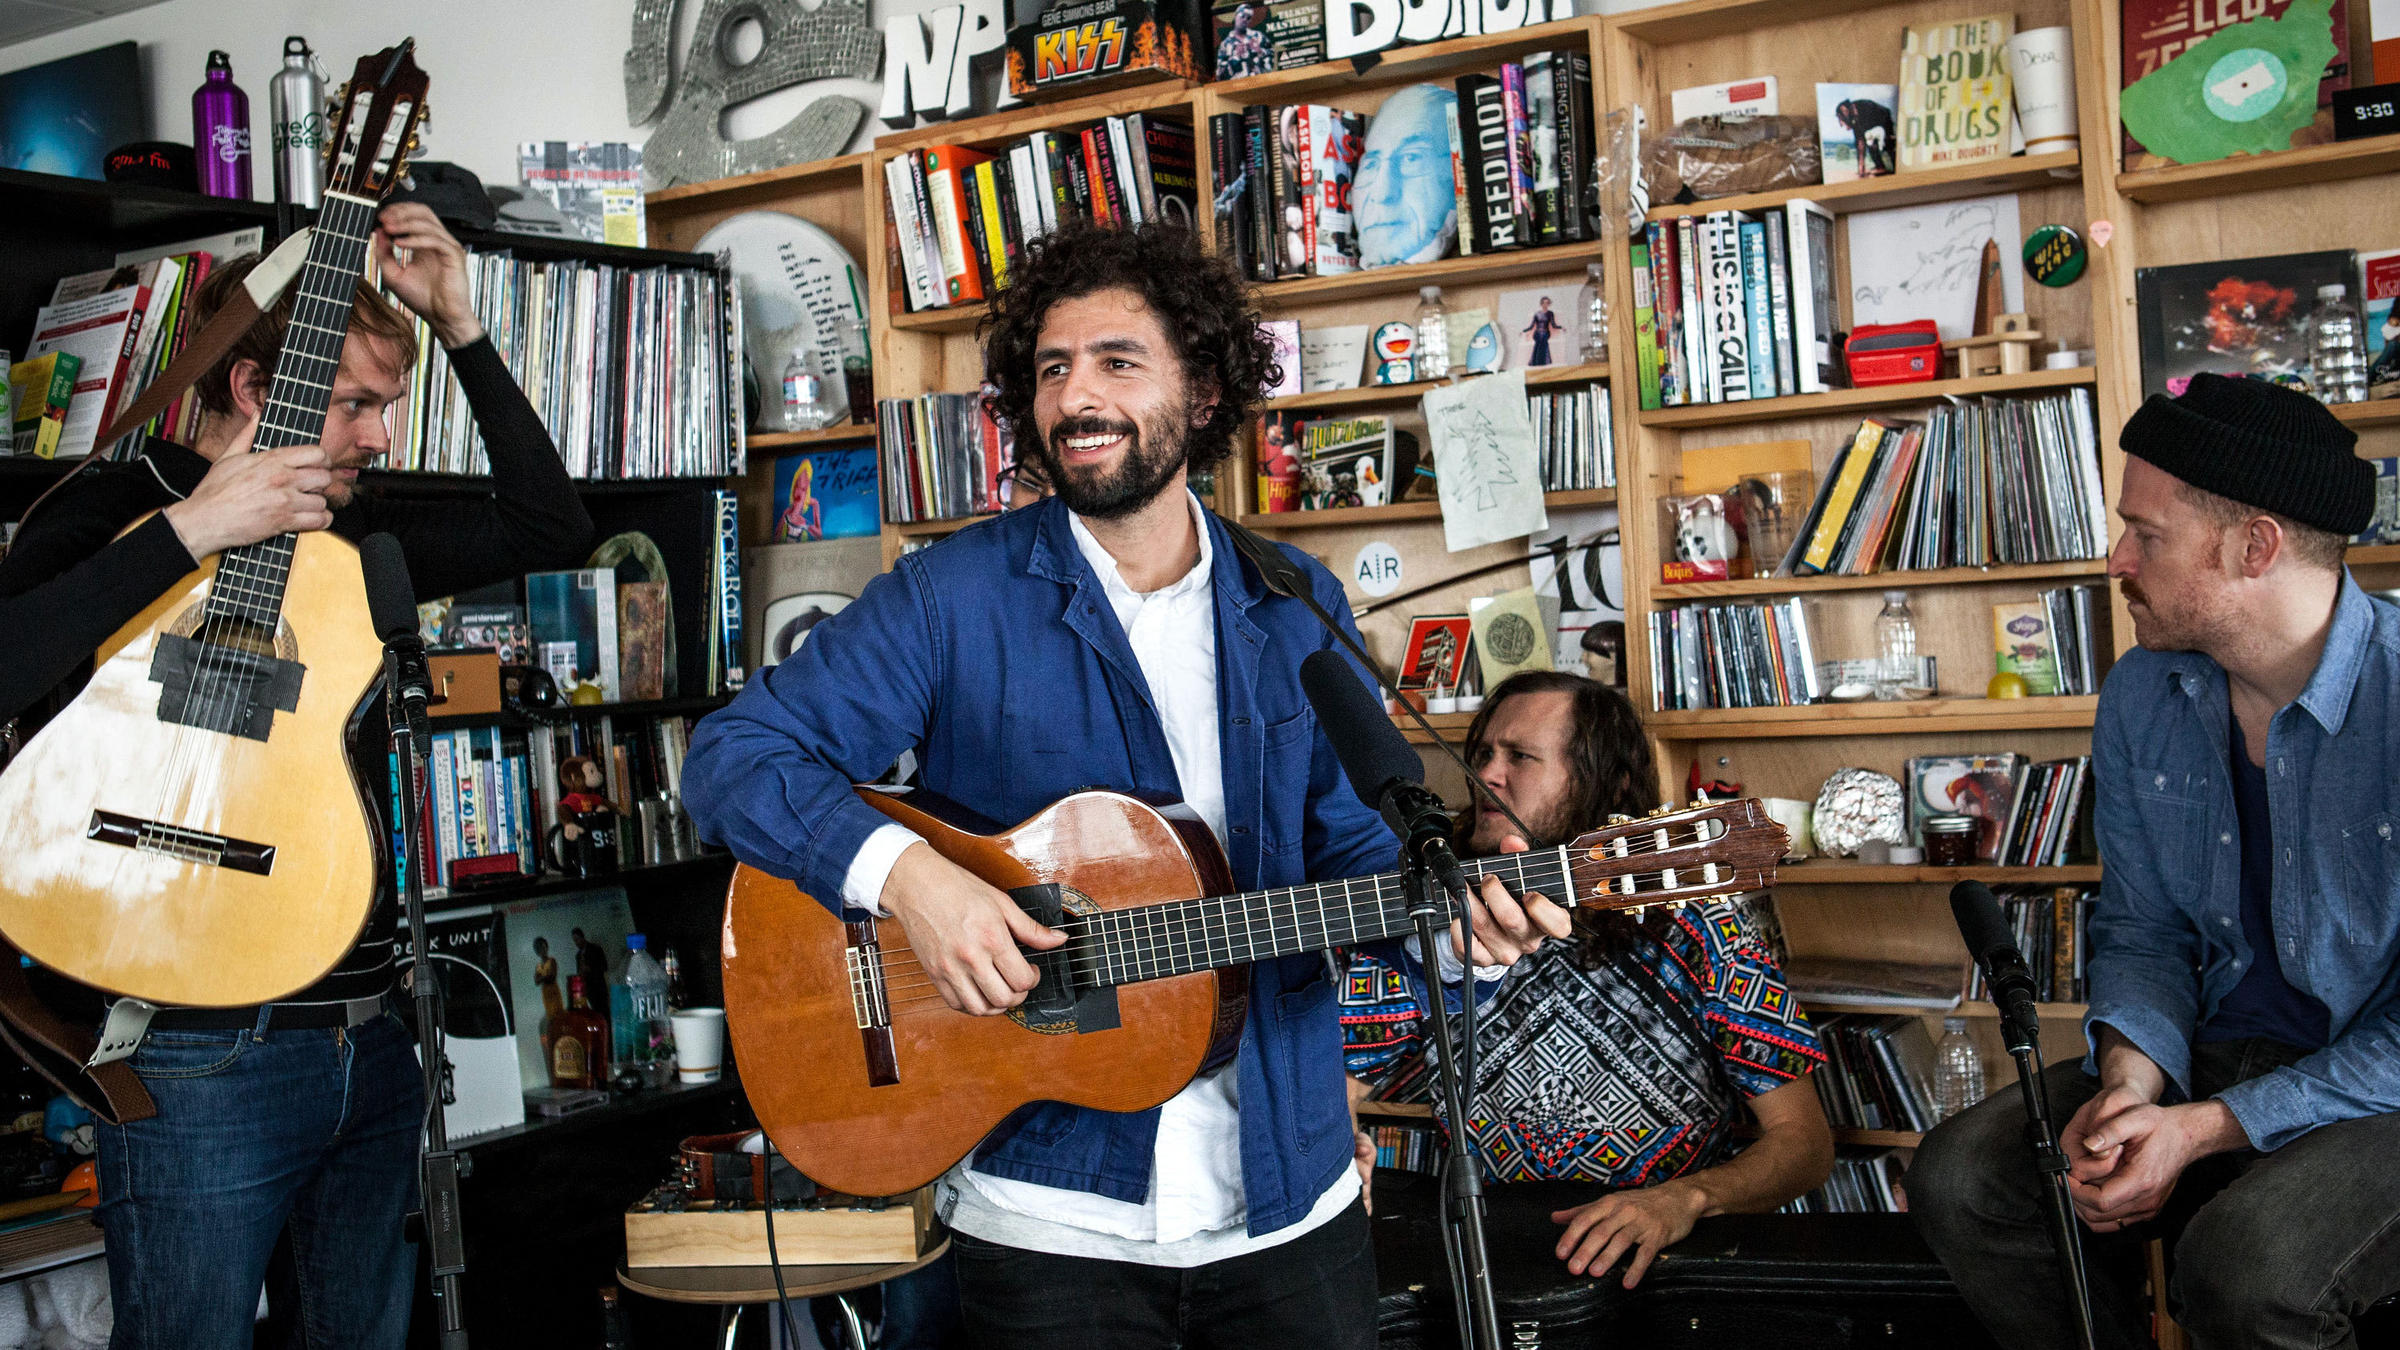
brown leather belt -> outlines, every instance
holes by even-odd
[[[678,1148],[687,1193],[691,1199],[753,1203],[767,1197],[771,1179],[773,1201],[784,1205],[812,1198],[817,1187],[780,1155],[745,1153],[741,1146],[758,1132],[742,1131],[732,1133],[687,1137]]]

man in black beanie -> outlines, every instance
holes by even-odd
[[[2093,740],[2096,825],[2106,873],[2089,931],[2088,1061],[2052,1066],[2047,1081],[2092,1266],[2100,1344],[2149,1344],[2137,1279],[2140,1240],[2168,1240],[2175,1315],[2200,1346],[2352,1346],[2357,1313],[2400,1288],[2400,617],[2347,576],[2343,548],[2373,515],[2373,476],[2350,431],[2312,398],[2268,383],[2200,374],[2179,399],[2153,397],[2124,426],[2123,534],[2110,555],[2141,645],[2116,663],[2102,691]],[[2006,1090],[1930,1132],[1905,1180],[1916,1221],[1996,1338],[2012,1348],[2074,1344],[2016,1092]]]

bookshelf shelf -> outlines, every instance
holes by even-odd
[[[1405,501],[1385,506],[1243,514],[1238,522],[1253,529],[1311,529],[1405,521],[1437,519],[1442,515],[1439,501]],[[1554,510],[1611,504],[1618,500],[1615,488],[1553,491],[1544,495],[1545,505]]]
[[[1901,589],[2024,582],[2064,578],[2104,576],[2107,565],[2105,558],[2047,563],[1878,572],[1862,575],[1821,575],[1802,577],[1776,577],[1654,585],[1653,600],[1662,605],[1688,600],[1741,596],[1801,594],[1831,591]]]
[[[2097,884],[2102,869],[2098,863],[2044,867],[1946,866],[1891,864],[1866,864],[1840,859],[1813,859],[1795,864],[1782,864],[1777,871],[1776,886],[1821,885],[1871,885],[1950,884],[1970,880],[1993,884]]]
[[[732,854],[719,852],[668,863],[629,867],[581,878],[551,873],[492,886],[462,890],[427,888],[425,903],[429,911],[473,905],[487,905],[583,891],[628,880],[655,882],[707,880],[727,873],[734,862]]]
[[[2400,171],[2400,134],[2306,147],[2267,155],[2246,155],[2198,164],[2118,172],[2115,189],[2126,198],[2147,203],[2173,202],[2310,185]]]
[[[2400,562],[2400,545],[2374,545],[2370,546],[2351,546],[2346,553],[2346,564],[2352,567],[2386,564]]]
[[[1360,386],[1356,388],[1317,391],[1265,400],[1263,407],[1273,411],[1326,410],[1381,406],[1412,401],[1448,381],[1417,381],[1401,384]],[[1524,371],[1529,389],[1588,383],[1606,383],[1610,375],[1608,364],[1596,363],[1534,368]]]
[[[1782,398],[1691,405],[1642,411],[1638,418],[1645,427],[1678,429],[1732,425],[1930,403],[1943,398],[2026,393],[2096,384],[2097,372],[2091,367],[1885,385]]]
[[[995,513],[981,513],[967,516],[905,522],[887,522],[886,529],[900,535],[914,537],[936,537],[945,535],[992,517]]]
[[[1951,734],[2059,728],[2090,728],[2095,716],[2097,696],[2058,696],[1999,700],[1960,698],[1763,708],[1683,710],[1645,713],[1644,719],[1658,738],[1668,741],[1918,734]]]
[[[1028,103],[965,123],[934,121],[922,126],[877,137],[875,157],[889,158],[889,152],[941,145],[961,145],[984,148],[1039,131],[1082,126],[1108,117],[1138,112],[1190,109],[1197,84],[1178,78],[1168,78],[1115,91],[1071,99]]]
[[[2080,172],[2080,156],[2075,150],[2048,154],[2020,156],[1990,163],[1883,176],[1829,185],[1815,185],[1651,207],[1646,218],[1661,222],[1721,210],[1753,211],[1775,209],[1796,198],[1811,201],[1836,214],[1909,205],[2047,186],[2077,178]]]
[[[1424,285],[1480,284],[1527,276],[1573,271],[1603,258],[1606,248],[1600,243],[1587,241],[1323,276],[1305,277],[1256,285],[1254,293],[1263,307],[1272,310],[1280,307],[1414,292]]]
[[[895,330],[935,334],[971,332],[981,321],[990,308],[984,302],[886,316],[885,322]]]
[[[860,153],[702,182],[678,185],[647,194],[646,210],[679,209],[697,201],[715,209],[754,200],[784,196],[797,189],[822,186],[851,187],[871,155]]]
[[[1360,1116],[1405,1119],[1432,1119],[1434,1112],[1430,1103],[1411,1103],[1369,1100],[1358,1103],[1357,1111]]]
[[[1850,1128],[1836,1128],[1833,1132],[1835,1143],[1860,1146],[1881,1147],[1914,1148],[1921,1142],[1922,1134],[1911,1131],[1877,1130]]]
[[[878,433],[874,423],[859,424],[843,424],[809,431],[791,432],[754,432],[749,434],[747,442],[751,449],[782,449],[875,441]]]
[[[2374,401],[2328,405],[2330,410],[2339,420],[2354,427],[2392,424],[2400,421],[2400,399],[2382,399]]]
[[[1445,739],[1455,741],[1463,736],[1471,725],[1476,713],[1428,713],[1425,720]],[[1432,744],[1432,740],[1404,715],[1394,714],[1391,719],[1412,744]]]
[[[406,495],[488,495],[492,490],[492,478],[483,474],[460,474],[415,470],[368,469],[361,472],[361,484]],[[573,478],[574,489],[581,494],[645,494],[720,488],[727,483],[726,477],[700,476],[610,479]]]

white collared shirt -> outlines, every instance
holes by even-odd
[[[1256,1239],[1249,1237],[1241,1162],[1237,1064],[1230,1063],[1188,1085],[1161,1107],[1149,1195],[1140,1203],[986,1175],[959,1164],[943,1180],[955,1197],[948,1221],[975,1236],[1017,1247],[1156,1265],[1192,1266],[1289,1241],[1339,1213],[1359,1187],[1356,1170],[1345,1168],[1305,1220]],[[1212,543],[1200,502],[1187,495],[1198,534],[1199,560],[1183,577],[1158,590],[1137,593],[1124,581],[1117,563],[1079,517],[1070,515],[1070,528],[1128,640],[1160,719],[1184,801],[1222,842],[1227,834],[1221,756]],[[916,835],[887,822],[862,846],[844,880],[843,899],[852,906],[875,911],[890,868]]]

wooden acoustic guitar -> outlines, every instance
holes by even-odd
[[[860,789],[865,800],[926,839],[937,852],[1011,895],[1035,918],[1070,935],[1056,950],[1028,954],[1041,983],[1007,1016],[975,1017],[949,1009],[916,959],[899,922],[839,919],[792,884],[746,867],[736,869],[721,941],[728,1026],[755,1114],[779,1149],[805,1174],[834,1190],[863,1195],[903,1194],[932,1180],[964,1157],[1014,1109],[1045,1099],[1118,1112],[1153,1108],[1236,1049],[1244,1013],[1249,962],[1394,937],[1413,931],[1398,873],[1236,894],[1216,838],[1190,813],[1102,790],[1071,794],[1011,829],[997,830],[935,797]],[[1746,798],[1615,822],[1560,847],[1465,862],[1470,879],[1496,874],[1514,893],[1537,891],[1559,903],[1622,910],[1750,891],[1770,885],[1786,835]]]
[[[371,912],[386,854],[366,786],[355,777],[347,742],[381,669],[381,645],[369,621],[357,548],[321,530],[223,551],[169,590],[99,648],[93,680],[0,774],[0,932],[39,964],[105,991],[174,1006],[242,1006],[278,999],[322,978],[352,949]],[[359,61],[338,116],[326,189],[253,450],[318,442],[380,204],[399,177],[429,83],[405,44]]]

